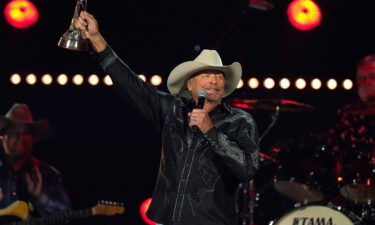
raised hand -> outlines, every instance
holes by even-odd
[[[39,196],[42,190],[42,185],[43,179],[40,171],[38,167],[34,167],[32,171],[26,174],[26,178],[27,190],[29,193],[31,195],[35,197]]]
[[[100,35],[97,21],[94,17],[94,16],[89,13],[85,11],[81,11],[79,16],[74,22],[74,26],[82,30],[83,37],[87,39],[89,39],[96,38],[94,37]]]
[[[74,22],[74,27],[81,29],[82,31],[83,38],[88,39],[90,42],[95,51],[100,52],[104,50],[107,44],[103,37],[101,35],[99,31],[98,24],[97,20],[95,19],[93,15],[85,11],[81,11],[79,16]]]

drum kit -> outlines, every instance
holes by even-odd
[[[245,225],[375,225],[375,138],[373,130],[375,118],[375,104],[361,103],[351,104],[339,110],[338,114],[339,122],[322,133],[303,138],[290,138],[286,140],[276,140],[269,150],[260,153],[261,159],[261,167],[252,181],[239,184],[237,206],[238,224]],[[261,140],[276,122],[279,112],[310,112],[314,110],[314,106],[290,100],[276,99],[259,100],[255,99],[231,99],[229,104],[247,110],[256,110],[273,112],[273,119],[261,137]]]

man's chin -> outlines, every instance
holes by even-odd
[[[221,101],[221,98],[219,97],[211,97],[207,96],[206,100],[209,102],[217,102]]]

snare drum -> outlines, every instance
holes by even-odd
[[[309,205],[311,206],[306,206],[294,209],[286,214],[276,221],[271,221],[268,225],[361,225],[361,219],[353,213],[347,211],[340,207],[313,205]]]

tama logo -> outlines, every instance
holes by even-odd
[[[293,221],[293,225],[335,225],[333,224],[333,220],[332,218],[328,218],[310,217],[295,217]]]

